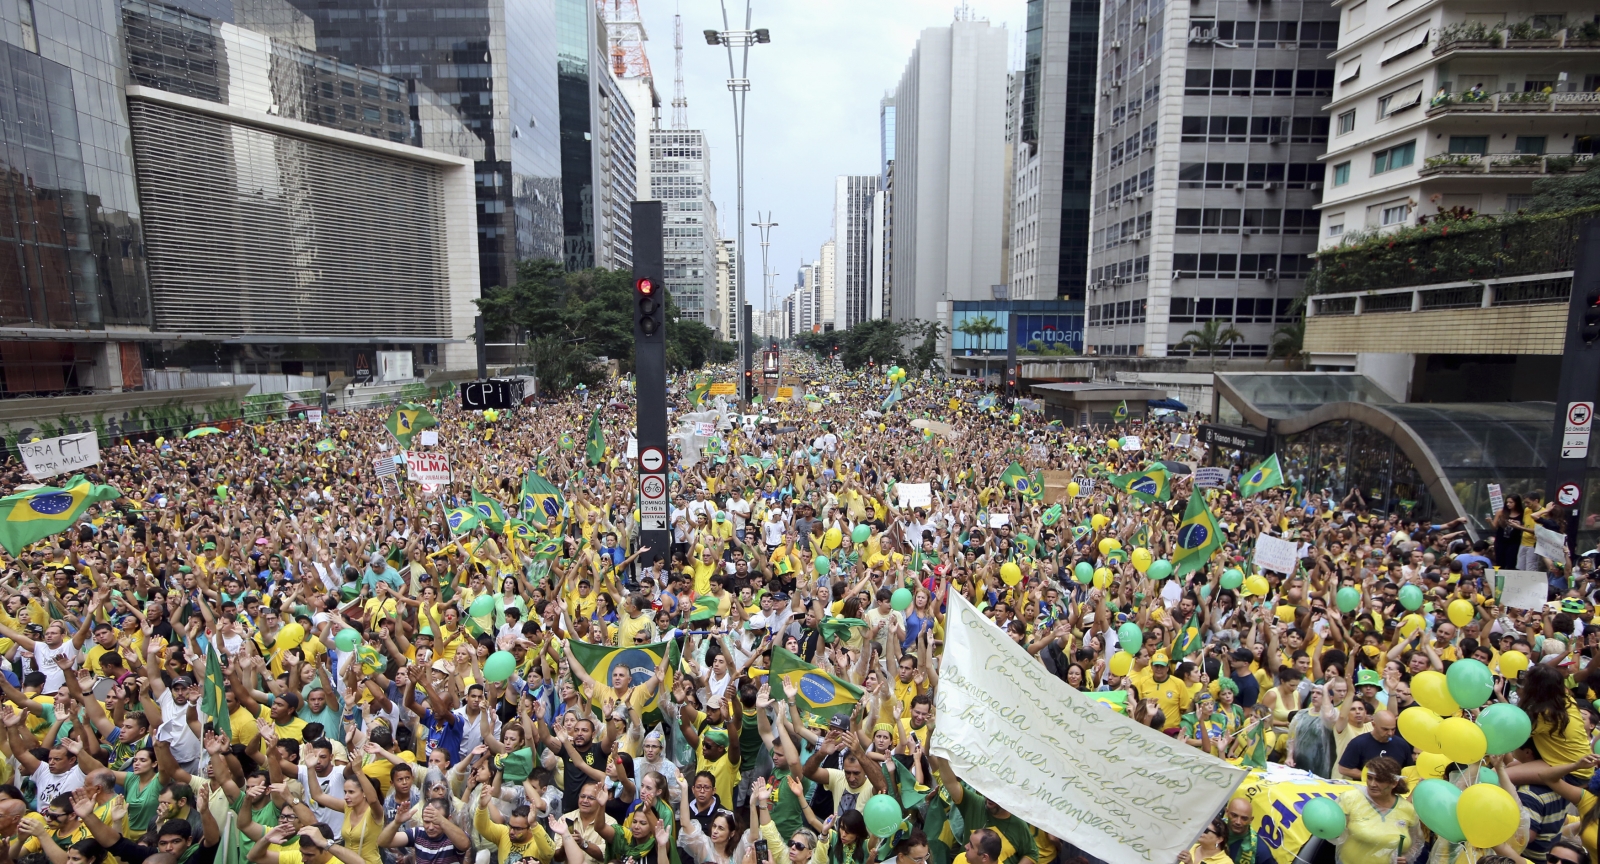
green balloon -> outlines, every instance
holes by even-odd
[[[891,597],[891,605],[893,610],[898,611],[903,611],[911,606],[913,599],[913,594],[909,589],[902,587],[894,591]]]
[[[1507,703],[1497,703],[1486,708],[1479,714],[1477,722],[1486,736],[1488,755],[1501,755],[1512,752],[1527,741],[1532,731],[1532,722],[1523,708]]]
[[[1142,646],[1142,632],[1138,625],[1132,622],[1128,622],[1121,625],[1117,631],[1120,650],[1124,651],[1130,654],[1136,654]]]
[[[1423,592],[1417,585],[1409,584],[1402,587],[1399,593],[1399,600],[1406,610],[1415,611],[1423,605]]]
[[[831,567],[831,563],[827,557],[819,555],[814,562],[814,569],[820,575],[827,575],[830,571]]]
[[[338,650],[343,653],[351,653],[355,651],[360,641],[360,636],[359,632],[352,628],[345,628],[335,635],[335,644]]]
[[[1160,581],[1170,577],[1173,571],[1172,564],[1165,559],[1157,559],[1151,563],[1147,570],[1147,576],[1153,580]]]
[[[1242,585],[1244,578],[1243,574],[1240,570],[1231,568],[1225,571],[1221,577],[1220,581],[1220,585],[1223,589],[1232,590],[1238,589]]]
[[[1301,811],[1301,819],[1308,831],[1315,836],[1327,840],[1334,840],[1343,834],[1346,829],[1346,815],[1334,799],[1326,797],[1317,797],[1306,802]]]
[[[1452,698],[1463,708],[1472,709],[1480,706],[1487,702],[1493,693],[1493,676],[1486,664],[1471,658],[1454,661],[1446,672],[1447,686]]]
[[[1359,607],[1361,598],[1359,589],[1351,586],[1346,586],[1339,589],[1336,595],[1336,604],[1339,610],[1344,613],[1352,613]]]
[[[852,529],[851,537],[853,542],[858,544],[867,542],[870,537],[870,527],[864,524],[859,524]]]
[[[1453,842],[1465,842],[1465,836],[1461,829],[1456,811],[1461,790],[1451,783],[1438,779],[1428,779],[1419,782],[1412,795],[1412,804],[1422,822],[1437,834]]]
[[[1073,573],[1075,580],[1081,584],[1088,584],[1092,581],[1093,575],[1093,567],[1089,562],[1081,561],[1074,566]]]
[[[496,683],[506,681],[516,669],[516,658],[508,651],[496,651],[489,656],[483,665],[483,674],[487,681]]]
[[[902,820],[902,811],[899,802],[887,794],[877,794],[870,798],[863,808],[863,815],[868,831],[876,837],[885,838],[893,835],[898,829]]]
[[[470,615],[473,617],[479,617],[492,614],[494,611],[494,602],[492,596],[486,594],[482,594],[474,599],[469,608]]]
[[[1478,784],[1498,785],[1498,776],[1492,769],[1485,767],[1480,767],[1478,774]]]

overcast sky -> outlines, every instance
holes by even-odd
[[[879,100],[896,86],[922,29],[950,25],[958,3],[951,0],[752,0],[752,28],[769,28],[773,42],[750,48],[746,168],[746,223],[771,209],[775,223],[769,255],[774,303],[792,290],[799,264],[816,259],[820,245],[831,238],[834,180],[840,174],[880,174]],[[706,45],[703,30],[723,28],[719,0],[638,0],[649,37],[647,50],[661,100],[661,126],[670,128],[674,78],[673,17],[675,10],[683,15],[685,84],[690,128],[705,129],[710,141],[714,194],[723,236],[737,236],[736,153],[726,48]],[[1014,56],[1024,14],[1024,0],[968,0],[975,16],[1006,27]],[[762,308],[761,265],[758,230],[747,226],[747,301]],[[745,0],[726,0],[732,29],[742,29]]]

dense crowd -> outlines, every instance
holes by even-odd
[[[641,561],[629,383],[547,399],[495,416],[463,413],[446,398],[427,405],[453,481],[436,489],[373,470],[401,451],[386,410],[336,412],[194,438],[109,444],[91,476],[123,493],[4,563],[0,703],[0,855],[55,864],[255,862],[259,864],[513,864],[520,859],[669,864],[1063,864],[1100,857],[1009,813],[959,776],[931,747],[948,592],[959,592],[1059,679],[1118,713],[1223,759],[1261,770],[1278,763],[1333,782],[1341,819],[1310,806],[1306,821],[1343,862],[1597,861],[1594,735],[1600,644],[1589,566],[1574,575],[1534,554],[1533,528],[1556,517],[1513,495],[1481,541],[1463,527],[1368,510],[1358,492],[1296,488],[1292,475],[1258,490],[1251,458],[1196,448],[1186,415],[1119,421],[1113,428],[1069,429],[1029,405],[1005,405],[967,380],[849,373],[798,357],[805,396],[732,409],[689,376],[673,382],[673,411],[713,415],[715,435],[674,438],[670,557]],[[1207,822],[1182,864],[1288,862],[1243,796]],[[1515,803],[1513,836],[1484,844],[1473,804],[1461,803],[1461,826],[1441,826],[1433,782],[1501,787]],[[1500,606],[1497,567],[1548,570],[1549,608]],[[1259,536],[1295,543],[1299,561],[1289,574],[1251,566]],[[1221,528],[1221,545],[1194,551],[1179,540],[1197,508]],[[1477,673],[1490,690],[1476,706],[1436,698]],[[841,684],[831,705],[795,686],[794,669]],[[1194,465],[1229,467],[1220,487],[1198,488]],[[1458,721],[1484,732],[1487,753],[1459,743]],[[929,499],[902,505],[901,485],[925,483]],[[13,461],[6,489],[32,482]],[[531,475],[551,490],[527,498]]]

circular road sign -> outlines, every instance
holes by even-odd
[[[662,450],[656,447],[647,447],[640,451],[640,467],[647,472],[660,472],[664,466],[664,456]]]
[[[641,483],[641,494],[644,499],[654,500],[663,499],[665,494],[665,481],[660,476],[646,476]]]
[[[1578,485],[1574,483],[1566,483],[1559,487],[1557,491],[1557,500],[1560,505],[1565,506],[1573,506],[1579,501],[1581,493]]]

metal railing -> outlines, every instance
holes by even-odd
[[[1391,288],[1353,293],[1314,296],[1307,298],[1307,317],[1352,316],[1393,313],[1438,311],[1456,309],[1489,309],[1513,306],[1566,303],[1570,295],[1572,280],[1571,272],[1555,274],[1434,286]]]
[[[1593,159],[1593,154],[1583,153],[1561,154],[1533,154],[1511,153],[1481,155],[1473,154],[1447,153],[1427,157],[1419,174],[1423,177],[1450,174],[1519,174],[1561,174],[1588,169]]]
[[[1427,114],[1431,116],[1446,113],[1519,113],[1558,112],[1563,113],[1600,111],[1600,92],[1489,92],[1467,91],[1434,95],[1428,104]]]

